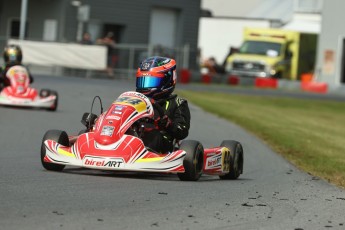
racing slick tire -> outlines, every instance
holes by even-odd
[[[223,147],[227,147],[230,151],[230,172],[224,175],[219,175],[220,179],[228,179],[233,180],[238,178],[243,172],[243,149],[241,143],[237,141],[231,140],[223,140],[220,146]]]
[[[56,97],[56,98],[52,107],[51,107],[46,110],[52,111],[56,111],[58,106],[58,95],[57,91],[50,90],[50,95],[55,95]]]
[[[41,151],[41,161],[42,165],[46,170],[55,171],[62,171],[65,167],[65,165],[62,165],[53,163],[49,163],[44,161],[44,158],[46,154],[46,149],[44,143],[44,141],[48,140],[53,140],[65,146],[69,146],[69,139],[67,134],[65,131],[55,130],[48,130],[45,134],[42,140]]]
[[[186,153],[183,163],[184,169],[185,167],[185,172],[183,173],[179,173],[177,174],[180,180],[183,181],[197,181],[201,177],[203,168],[203,157],[204,149],[201,143],[197,141],[193,140],[186,140],[181,142],[180,149],[184,150]]]

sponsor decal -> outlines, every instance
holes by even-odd
[[[121,117],[113,115],[110,115],[106,117],[106,119],[110,119],[119,120],[121,119]]]
[[[120,98],[127,96],[134,97],[132,96],[137,97],[144,99],[147,98],[146,96],[138,92],[130,91],[132,92],[127,92],[122,95],[125,95]]]
[[[123,110],[124,106],[120,105],[116,105],[115,107],[115,111],[118,110],[120,111]]]
[[[83,160],[83,164],[86,166],[105,167],[108,168],[123,168],[124,166],[124,162],[122,158],[100,158],[86,157]]]
[[[151,62],[144,62],[143,64],[142,62],[141,69],[145,71],[148,70],[149,70],[150,66],[151,66]]]
[[[177,79],[177,75],[175,70],[173,73],[173,81],[176,81]]]
[[[146,99],[148,98],[144,95],[140,93],[136,92],[135,91],[135,96],[140,98],[144,100],[145,99]]]
[[[121,97],[116,100],[116,102],[118,102],[127,103],[132,105],[136,105],[142,102],[142,99],[136,97],[132,97],[131,96],[127,97]],[[116,108],[115,109],[116,111]]]
[[[221,166],[221,159],[222,159],[221,155],[216,155],[218,156],[214,156],[207,159],[206,164],[206,169],[217,168],[215,167]]]
[[[167,59],[163,61],[159,63],[158,62],[158,66],[164,65],[170,62],[171,60],[172,59]]]
[[[114,127],[112,126],[104,126],[103,125],[102,130],[100,135],[107,136],[112,136],[114,131]]]

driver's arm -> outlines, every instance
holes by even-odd
[[[178,98],[176,99],[177,105],[174,115],[175,116],[171,118],[172,122],[171,126],[167,130],[170,135],[179,140],[185,139],[188,135],[189,133],[190,123],[191,115],[190,117],[190,112],[187,101],[183,99]]]

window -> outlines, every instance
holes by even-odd
[[[20,34],[20,20],[18,19],[12,19],[10,22],[10,27],[9,36],[12,38],[19,38]],[[27,38],[28,32],[28,22],[26,22],[25,36],[23,37]]]

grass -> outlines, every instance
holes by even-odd
[[[212,113],[216,114],[237,124],[256,135],[263,140],[274,150],[283,156],[299,168],[313,175],[323,178],[336,185],[345,189],[345,103],[341,102],[314,100],[260,96],[237,95],[211,92],[202,92],[184,91],[180,90],[179,95],[187,99],[194,104]],[[219,105],[228,109],[219,109]]]

